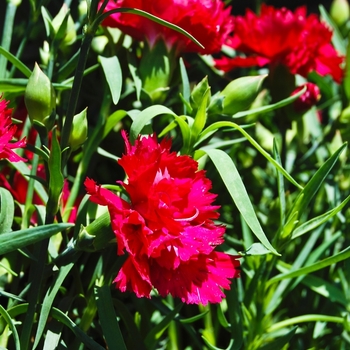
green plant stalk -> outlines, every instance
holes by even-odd
[[[73,210],[74,205],[79,193],[91,159],[98,146],[99,142],[103,136],[103,127],[104,125],[103,118],[99,118],[99,123],[95,127],[92,136],[88,138],[87,144],[83,147],[83,155],[76,172],[74,182],[69,195],[65,208],[66,208],[63,215],[63,221],[66,222],[69,218],[72,208]],[[104,100],[101,105],[103,106],[105,105]],[[104,114],[102,110],[100,114]],[[107,97],[107,94],[103,95]]]
[[[173,320],[172,320],[169,325],[168,330],[169,341],[168,345],[167,350],[177,350],[182,348],[179,345],[179,341],[180,339],[178,335],[177,325],[175,321]],[[174,299],[169,295],[167,298],[168,303],[170,304],[173,309],[174,307]]]
[[[26,30],[25,31],[26,34],[22,39],[15,55],[19,60],[24,51],[29,37],[31,33],[33,28],[35,27],[39,17],[41,14],[40,9],[43,2],[42,0],[38,2],[38,4],[37,9],[33,8],[33,6],[30,6],[30,12],[29,19]],[[9,78],[13,77],[17,69],[15,65],[13,65],[10,71]],[[32,4],[31,0],[29,3]]]
[[[216,346],[216,340],[213,323],[212,322],[212,317],[210,305],[209,304],[205,306],[199,305],[199,310],[201,313],[206,312],[206,313],[203,319],[204,325],[203,335],[209,343],[213,345],[214,346]]]
[[[93,154],[94,150],[89,148],[91,147],[87,147],[88,149],[84,154],[76,172],[74,182],[69,195],[65,208],[63,215],[63,221],[66,222],[69,218],[75,202],[78,195],[84,178],[87,171],[89,162]]]
[[[61,137],[61,149],[64,150],[68,145],[69,138],[71,131],[74,116],[82,83],[85,68],[90,48],[97,26],[88,27],[85,33],[81,47],[77,66],[74,78],[65,120],[62,130]],[[68,152],[64,152],[62,156],[62,171],[67,163]]]
[[[1,45],[4,49],[8,50],[10,49],[13,29],[15,16],[17,8],[18,4],[19,6],[20,1],[17,2],[13,1],[8,1],[7,7],[6,10],[2,36]],[[1,55],[0,58],[0,77],[1,79],[6,78],[6,67],[7,61],[6,57],[5,57]]]
[[[24,322],[22,331],[20,339],[21,346],[21,350],[25,350],[29,349],[29,345],[31,336],[32,328],[33,327],[36,308],[37,302],[38,304],[42,284],[47,255],[49,239],[45,239],[36,245],[36,251],[38,258],[36,262],[32,266],[30,272],[32,278],[30,278],[31,282],[31,287],[29,291],[28,302],[28,308]]]
[[[28,228],[29,221],[28,214],[29,208],[32,204],[33,202],[34,188],[34,182],[37,181],[33,178],[29,178],[25,204],[24,209],[23,217],[21,225],[21,229],[25,229]],[[35,176],[36,174],[38,165],[39,157],[37,154],[33,154],[31,173],[30,175]],[[35,145],[38,147],[40,146],[40,140],[39,136],[37,136]]]
[[[294,325],[300,323],[311,322],[315,322],[319,321],[323,322],[344,323],[344,319],[340,317],[324,315],[312,314],[308,315],[306,315],[294,317],[277,323],[267,329],[267,332],[271,332],[279,330],[279,329]]]

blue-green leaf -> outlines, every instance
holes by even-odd
[[[67,223],[58,223],[56,224],[44,225],[31,228],[23,230],[15,231],[4,233],[0,235],[0,255],[2,255],[10,252],[27,246],[42,240],[48,238],[57,233],[74,226],[73,224]]]
[[[161,105],[155,105],[150,107],[149,107],[144,110],[137,115],[132,124],[130,130],[130,137],[131,141],[134,141],[138,136],[141,132],[144,126],[151,120],[155,117],[162,114],[167,114],[175,116],[176,115],[173,111],[166,107]]]
[[[212,160],[220,175],[234,202],[236,205],[242,216],[255,235],[264,246],[274,254],[280,255],[273,247],[268,240],[259,222],[240,175],[237,170],[232,160],[225,152],[220,150],[211,149],[206,151],[206,152]]]
[[[117,56],[109,57],[98,56],[102,66],[104,73],[112,95],[112,99],[115,106],[119,101],[121,93],[122,85],[122,72],[120,64]]]
[[[14,202],[13,198],[11,194],[7,189],[0,187],[0,234],[6,232],[10,232],[11,230],[12,225],[14,216]]]
[[[114,309],[112,299],[110,293],[109,287],[105,285],[101,287],[95,285],[95,294],[98,311],[100,322],[102,328],[103,334],[109,349],[118,349],[122,350],[127,349],[122,336]]]

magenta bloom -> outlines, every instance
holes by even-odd
[[[331,75],[338,84],[344,75],[340,66],[344,59],[339,55],[331,44],[332,32],[315,14],[307,15],[306,7],[299,7],[293,12],[285,8],[279,9],[263,4],[260,15],[256,15],[251,10],[247,10],[245,16],[236,16],[234,23],[234,36],[226,43],[230,46],[246,55],[232,58],[221,58],[216,61],[217,67],[225,71],[239,67],[262,66],[268,65],[272,67],[278,64],[286,65],[292,74],[299,74],[306,77],[311,71],[315,71],[322,76]]]
[[[12,124],[11,119],[11,114],[12,110],[7,108],[8,101],[2,100],[0,95],[0,160],[5,158],[12,162],[27,161],[15,153],[12,149],[18,148],[25,147],[26,143],[25,137],[19,141],[15,142],[11,142],[16,132],[17,128],[16,126]]]
[[[124,132],[123,134],[126,145],[126,154],[119,160],[119,164],[123,167],[128,177],[127,183],[122,183],[131,201],[127,202],[112,192],[99,186],[92,179],[86,179],[85,184],[87,191],[91,196],[90,200],[98,204],[107,206],[111,217],[111,223],[117,239],[119,255],[128,252],[128,257],[114,281],[121,291],[134,291],[138,297],[149,297],[153,286],[163,296],[170,294],[187,303],[203,304],[220,302],[224,296],[222,288],[229,289],[230,279],[239,276],[237,257],[215,251],[215,247],[223,242],[224,226],[215,224],[212,220],[218,218],[217,207],[212,205],[216,195],[210,193],[211,183],[203,170],[198,170],[198,163],[188,156],[179,156],[170,150],[172,141],[165,139],[159,144],[155,135],[138,138],[133,146],[129,142]]]
[[[103,23],[104,26],[116,27],[138,40],[147,40],[151,47],[161,38],[165,42],[168,49],[175,47],[178,52],[198,52],[204,54],[211,54],[220,51],[223,44],[226,40],[233,28],[233,18],[230,13],[230,7],[225,8],[224,2],[220,0],[119,0],[108,2],[106,11],[118,8],[134,8],[145,11],[160,18],[178,26],[185,30],[195,37],[205,48],[201,49],[199,46],[183,35],[173,30],[156,23],[144,17],[132,14],[124,13],[118,13],[110,15]]]
[[[312,83],[308,82],[298,87],[293,91],[291,95],[295,95],[305,87],[306,87],[306,91],[296,100],[293,103],[294,108],[296,112],[301,112],[301,113],[305,112],[315,105],[319,101],[321,97],[320,90],[317,85],[316,85]]]

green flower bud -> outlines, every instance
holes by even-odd
[[[63,4],[58,14],[54,17],[52,21],[52,25],[56,34],[58,37],[58,39],[61,39],[64,46],[66,45],[70,45],[76,41],[76,34],[75,25],[73,20],[70,14],[68,14],[68,8],[66,4]]]
[[[143,49],[142,56],[139,67],[139,73],[142,83],[142,88],[149,96],[153,103],[162,103],[166,97],[169,90],[174,68],[176,65],[176,61],[174,52],[169,52],[163,40],[158,40],[154,46],[150,48],[146,43]]]
[[[39,67],[37,63],[35,63],[35,66],[31,75],[29,78],[24,97],[25,99],[25,103],[28,113],[30,119],[33,124],[38,123],[44,125],[49,129],[49,118],[52,112],[55,108],[56,101],[54,89],[49,79],[42,71]]]
[[[68,143],[71,148],[73,151],[77,149],[86,141],[87,135],[88,126],[87,121],[87,108],[85,108],[82,112],[74,116],[72,126],[71,132]]]
[[[222,113],[232,115],[238,112],[243,111],[249,109],[249,108],[261,90],[262,84],[267,75],[262,75],[258,76],[252,76],[242,77],[234,80],[229,83],[219,95],[224,97],[223,105],[223,109]]]
[[[330,11],[330,15],[336,24],[340,27],[345,24],[345,22],[349,19],[350,13],[350,9],[349,4],[347,0],[334,0],[331,4]]]
[[[201,105],[202,103],[203,97],[206,92],[210,87],[208,82],[208,78],[206,75],[193,89],[190,96],[190,102],[193,109],[196,112]]]

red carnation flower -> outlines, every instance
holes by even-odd
[[[295,95],[299,92],[306,86],[306,91],[296,100],[293,103],[294,108],[296,112],[301,112],[301,113],[305,112],[315,105],[320,99],[321,97],[320,90],[317,85],[309,82],[298,87],[293,91],[291,95]]]
[[[85,184],[87,191],[91,196],[90,200],[98,204],[107,206],[111,217],[111,223],[117,239],[119,256],[126,251],[129,255],[114,281],[121,291],[134,291],[138,297],[150,297],[151,288],[155,287],[162,296],[170,294],[187,303],[203,304],[220,302],[224,296],[222,288],[229,289],[230,279],[239,276],[237,256],[232,256],[213,250],[223,242],[224,226],[215,224],[212,220],[218,218],[217,207],[212,205],[216,195],[210,193],[211,183],[203,170],[198,170],[198,163],[188,156],[179,156],[170,150],[172,141],[164,139],[159,145],[155,134],[137,139],[133,147],[123,132],[126,145],[126,154],[119,160],[119,164],[123,167],[128,177],[127,183],[121,183],[129,196],[130,204],[110,191],[99,186],[91,179],[86,179]]]
[[[204,50],[183,35],[173,30],[156,23],[144,17],[138,15],[123,13],[118,13],[110,15],[103,23],[104,26],[116,27],[138,40],[147,40],[151,47],[161,38],[165,41],[166,45],[169,50],[176,45],[177,52],[198,52],[202,54],[211,54],[220,51],[223,44],[226,40],[233,28],[233,18],[230,14],[231,8],[224,8],[224,3],[220,0],[156,0],[152,1],[146,0],[120,0],[118,1],[109,1],[105,10],[110,10],[123,7],[140,9],[178,26],[185,30],[195,37],[204,47]]]
[[[12,124],[11,120],[11,116],[12,110],[7,108],[8,101],[2,100],[0,95],[0,159],[5,158],[12,162],[27,161],[15,153],[12,149],[18,148],[25,147],[26,143],[25,137],[19,141],[15,142],[11,142],[16,132],[17,128],[16,126]]]
[[[306,6],[297,8],[294,13],[286,8],[276,9],[272,6],[262,4],[260,16],[247,9],[245,16],[236,16],[234,23],[234,35],[226,44],[247,55],[247,57],[221,58],[216,60],[217,67],[225,71],[240,67],[258,66],[282,64],[289,68],[290,72],[294,74],[299,74],[306,77],[309,72],[315,71],[322,76],[329,74],[339,83],[343,74],[340,65],[343,61],[343,57],[339,56],[331,44],[332,31],[314,14],[307,16]]]

